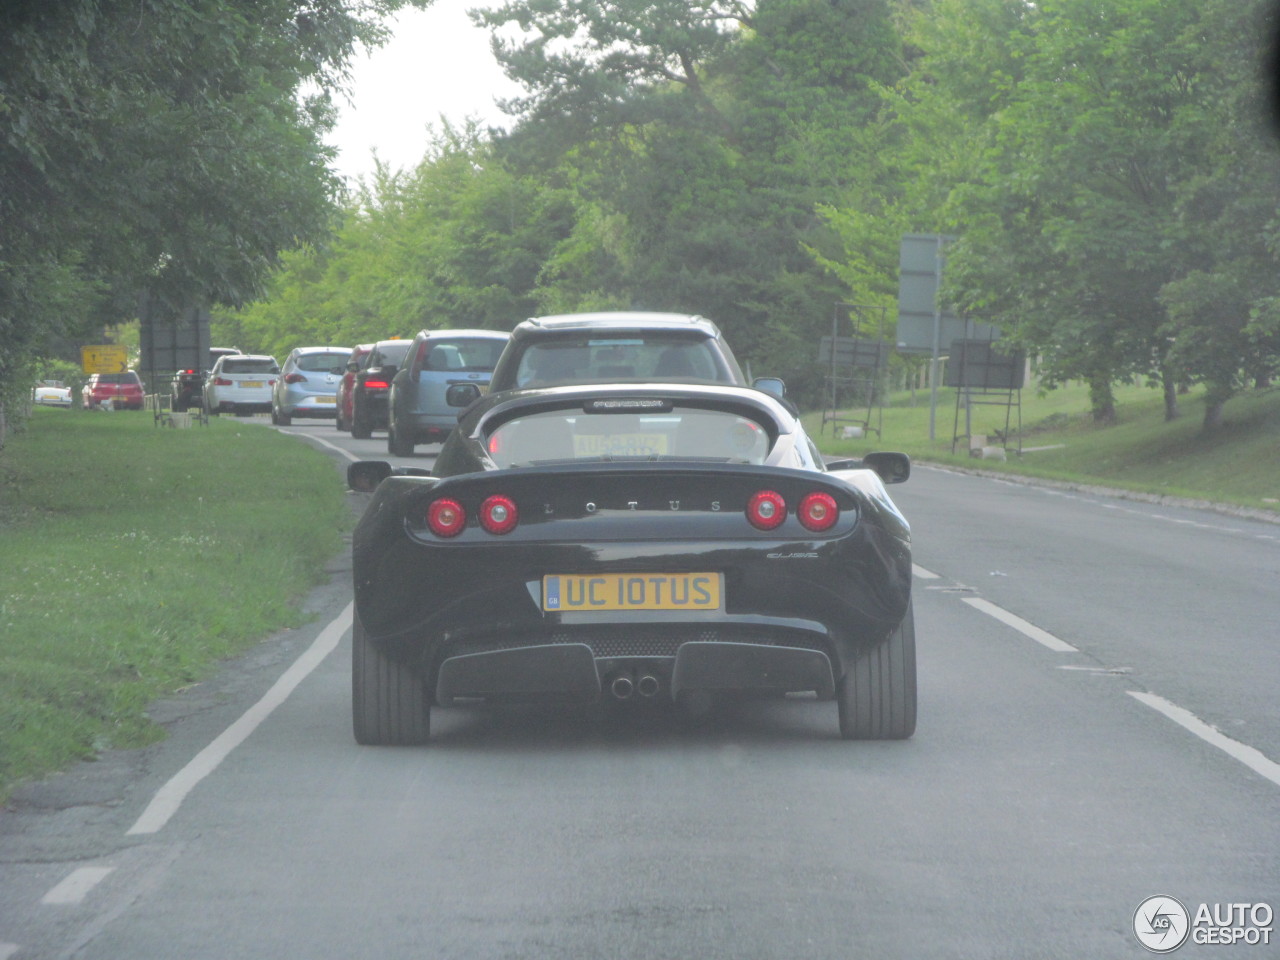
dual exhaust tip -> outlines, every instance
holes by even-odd
[[[652,699],[661,691],[661,682],[653,673],[645,673],[634,679],[630,674],[621,673],[614,676],[608,684],[609,693],[617,700],[624,701],[636,696],[642,699]]]

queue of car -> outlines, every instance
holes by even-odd
[[[536,318],[518,325],[503,347],[474,331],[419,333],[391,381],[389,449],[398,456],[446,424],[418,419],[406,396],[440,398],[455,416],[430,471],[364,460],[349,467],[349,485],[373,495],[353,537],[352,719],[354,738],[361,744],[403,745],[429,742],[434,707],[556,701],[576,704],[633,701],[684,708],[725,699],[791,697],[835,701],[843,739],[905,739],[916,726],[916,665],[909,525],[885,490],[909,477],[911,461],[902,453],[875,453],[840,463],[825,463],[776,379],[749,384],[714,323],[694,316],[613,313]],[[496,354],[491,374],[464,361]],[[468,336],[486,349],[461,350]]]

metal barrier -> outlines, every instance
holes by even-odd
[[[154,425],[175,428],[189,428],[195,422],[208,427],[208,416],[202,407],[180,412],[172,410],[172,397],[168,394],[147,394],[144,399],[144,408],[152,413]]]

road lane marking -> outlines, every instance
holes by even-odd
[[[359,462],[361,458],[351,453],[331,442],[318,436],[303,432],[277,428],[277,431],[283,434],[300,437],[323,445],[337,452],[352,462]]]
[[[0,943],[0,960],[8,960],[20,949],[20,945],[5,943]]]
[[[352,625],[353,602],[348,604],[341,614],[324,628],[309,648],[296,660],[263,697],[159,789],[134,825],[127,831],[128,835],[156,833],[167,823],[193,788],[220,765],[226,757],[250,735],[336,647],[342,636]]]
[[[114,867],[83,867],[75,870],[62,881],[45,894],[40,902],[50,905],[76,905],[83,901],[92,889],[114,870]]]
[[[1055,652],[1066,653],[1079,652],[1077,648],[1023,619],[984,599],[975,597],[962,597],[962,601],[980,611],[1015,629],[1029,638]]]
[[[940,575],[930,571],[913,563],[912,565],[912,569],[914,576],[920,579],[940,579]]]
[[[1189,711],[1157,695],[1135,691],[1128,691],[1129,695],[1162,714],[1211,745],[1221,750],[1273,783],[1280,785],[1280,764],[1273,761],[1256,749],[1226,736],[1209,724],[1201,720]]]

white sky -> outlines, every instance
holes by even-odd
[[[486,5],[482,0],[437,0],[428,10],[404,9],[390,26],[394,37],[384,46],[354,60],[351,103],[339,102],[341,116],[326,141],[340,150],[335,166],[347,178],[368,177],[374,170],[373,152],[394,169],[411,169],[424,157],[428,141],[427,124],[437,124],[442,114],[456,125],[473,116],[484,125],[506,127],[509,119],[495,106],[494,100],[519,94],[520,88],[505,77],[490,53],[488,33],[472,24],[465,10]]]

